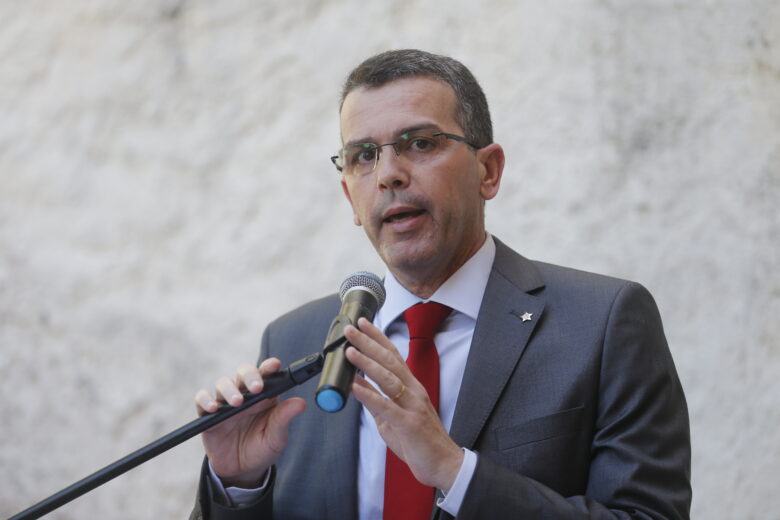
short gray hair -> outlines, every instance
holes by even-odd
[[[452,58],[414,49],[384,51],[365,60],[350,73],[343,87],[340,104],[341,108],[347,95],[354,90],[361,88],[377,88],[396,80],[411,77],[428,77],[445,82],[453,89],[457,100],[455,119],[463,130],[467,139],[482,148],[493,142],[492,124],[487,101],[483,91],[473,74],[460,62]]]

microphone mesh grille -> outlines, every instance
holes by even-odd
[[[339,290],[340,297],[342,300],[348,291],[358,287],[366,290],[372,294],[376,299],[378,304],[377,308],[381,308],[384,303],[386,295],[382,281],[376,274],[361,271],[349,275],[342,283]]]

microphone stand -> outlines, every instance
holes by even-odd
[[[223,405],[215,412],[198,418],[151,443],[56,493],[14,516],[8,520],[24,520],[37,519],[139,465],[204,431],[218,424],[265,399],[274,397],[306,381],[322,371],[323,363],[323,356],[317,352],[295,362],[285,369],[264,378],[264,389],[260,394],[244,393],[244,404],[237,407]]]

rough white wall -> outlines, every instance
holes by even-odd
[[[638,280],[655,293],[689,401],[694,449],[694,518],[767,518],[766,512],[780,510],[776,481],[780,473],[780,216],[780,2],[769,0],[626,0],[401,2],[201,0],[92,1],[28,0],[0,2],[0,422],[0,516],[10,515],[191,419],[194,390],[255,356],[262,327],[281,312],[332,290],[353,269],[382,270],[362,232],[353,226],[328,157],[338,146],[337,96],[343,76],[364,57],[387,48],[418,47],[455,56],[472,68],[491,101],[498,141],[506,147],[508,162],[501,194],[488,205],[490,231],[528,256]],[[195,439],[59,510],[50,518],[184,518],[191,507],[201,454]]]

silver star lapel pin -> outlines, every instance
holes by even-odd
[[[531,321],[533,314],[528,312],[526,312],[520,316],[523,322],[530,321]]]

